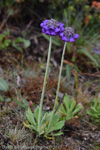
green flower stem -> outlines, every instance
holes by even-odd
[[[49,66],[50,59],[51,51],[52,42],[52,38],[50,35],[49,48],[48,54],[47,63],[45,75],[43,87],[42,92],[40,103],[39,113],[38,124],[38,130],[40,133],[41,119],[42,107],[43,103],[44,95],[46,87],[48,74]]]
[[[57,103],[59,90],[60,86],[61,77],[63,65],[64,56],[66,48],[66,46],[67,42],[65,42],[63,49],[63,55],[62,53],[61,63],[59,76],[57,89],[56,94],[55,103],[53,109],[52,116],[51,114],[51,119],[49,124],[49,128],[50,127],[53,117]],[[48,128],[48,130],[49,130],[49,129]]]

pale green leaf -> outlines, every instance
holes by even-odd
[[[6,81],[1,78],[0,79],[0,90],[5,91],[5,92],[8,91],[9,87],[8,89],[8,83],[7,85]]]
[[[24,104],[23,106],[23,103],[22,103],[16,99],[14,97],[13,99],[20,107],[25,108],[26,108]]]
[[[34,116],[36,120],[37,124],[38,122],[39,110],[39,106],[37,106],[34,112]]]
[[[61,110],[65,115],[67,112],[64,107],[62,103],[61,106]]]
[[[28,120],[32,125],[36,126],[36,121],[35,123],[34,115],[29,107],[27,112],[26,110],[26,115]]]
[[[0,101],[4,102],[4,97],[3,99],[2,95],[0,95]]]
[[[11,98],[8,98],[4,101],[8,102],[11,101]]]
[[[72,111],[73,116],[79,112],[81,109],[82,111],[82,107],[78,104],[73,112]]]
[[[52,131],[55,131],[63,128],[65,121],[58,121],[60,122],[56,123],[52,129]]]
[[[23,52],[23,49],[17,44],[13,42],[12,45],[12,46],[21,52]]]
[[[25,38],[23,42],[24,42],[24,48],[28,48],[30,45],[31,44],[29,40],[25,40]]]
[[[66,94],[65,93],[64,99],[64,103],[67,111],[68,111],[70,107],[70,103],[69,96]]]
[[[71,113],[74,109],[76,102],[73,100],[71,100],[70,107],[70,111]]]
[[[52,134],[52,136],[59,136],[63,134],[63,132],[59,131],[59,132]]]

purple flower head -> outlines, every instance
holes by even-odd
[[[64,24],[60,23],[56,20],[54,19],[50,19],[52,20],[48,20],[42,21],[44,22],[39,25],[42,27],[42,32],[46,34],[51,36],[55,36],[59,34],[63,31],[64,31],[64,26],[63,28]]]
[[[75,42],[75,40],[79,38],[79,35],[74,33],[74,32],[73,28],[69,27],[67,27],[63,30],[65,31],[63,31],[58,35],[62,38],[60,39],[66,42]]]

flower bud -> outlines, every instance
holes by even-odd
[[[31,101],[29,101],[29,107],[32,107],[33,102]]]

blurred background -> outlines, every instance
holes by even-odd
[[[13,55],[18,53],[17,59],[21,58],[22,63],[22,57],[26,58],[30,56],[34,57],[35,60],[39,61],[46,57],[47,53],[49,37],[46,35],[42,34],[40,24],[44,20],[53,18],[59,21],[64,23],[66,27],[70,26],[70,27],[74,28],[75,32],[80,35],[79,39],[74,43],[67,43],[67,46],[65,58],[65,70],[70,73],[70,69],[74,66],[75,69],[79,72],[84,72],[93,73],[99,70],[100,66],[100,4],[99,0],[96,1],[90,0],[37,0],[0,0],[0,49],[1,57],[7,53],[12,52],[12,56]],[[64,42],[58,37],[53,37],[53,47],[52,58],[51,60],[55,66],[60,63],[61,55]],[[3,59],[0,59],[2,64]],[[72,63],[72,65],[69,64]]]

